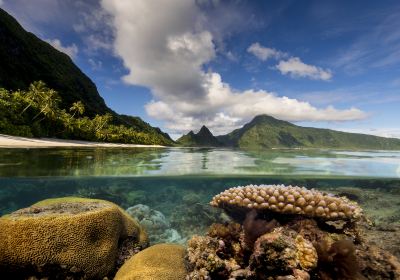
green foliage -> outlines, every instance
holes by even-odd
[[[248,149],[277,148],[325,148],[348,149],[371,149],[394,150],[400,150],[400,140],[369,135],[362,134],[348,133],[326,129],[322,129],[297,126],[288,122],[279,120],[266,115],[261,115],[255,117],[252,121],[241,128],[237,129],[226,135],[216,137],[225,145]]]
[[[157,132],[157,130],[148,125],[147,126],[153,129],[146,131],[125,125],[117,125],[113,123],[113,116],[109,113],[102,115],[96,115],[92,118],[83,115],[85,111],[85,105],[80,101],[74,102],[68,112],[60,107],[62,100],[56,91],[48,88],[42,81],[32,83],[26,91],[10,91],[0,88],[0,133],[20,136],[33,137],[53,137],[94,141],[123,143],[140,144],[149,144],[172,145],[172,140]]]

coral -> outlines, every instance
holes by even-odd
[[[239,243],[229,243],[221,239],[208,236],[194,236],[188,241],[187,256],[187,261],[190,268],[190,272],[186,278],[191,280],[218,279],[227,279],[232,277],[237,274],[242,274],[249,275],[250,271],[244,272],[240,265],[236,259],[242,259],[243,257]]]
[[[298,266],[296,247],[294,239],[290,236],[284,233],[283,228],[275,228],[272,232],[265,234],[258,238],[254,246],[254,250],[250,260],[250,265],[257,274],[278,275],[285,275],[290,272]]]
[[[344,197],[337,197],[331,194],[324,193],[313,189],[309,190],[303,187],[296,187],[280,185],[250,185],[243,187],[237,187],[231,188],[215,196],[210,203],[213,206],[222,208],[228,210],[239,210],[247,211],[250,209],[265,210],[285,214],[298,214],[310,217],[316,217],[326,220],[349,219],[357,219],[361,217],[362,211],[358,204],[349,200]]]
[[[117,280],[151,280],[155,279],[172,280],[176,280],[185,279],[187,272],[184,263],[185,248],[183,246],[171,244],[157,244],[146,249],[140,252],[128,260],[118,271],[114,279]]]
[[[238,242],[239,241],[242,230],[242,228],[240,224],[236,223],[230,223],[226,225],[222,224],[214,223],[209,227],[208,232],[208,236],[221,238],[227,240],[234,241]]]
[[[297,235],[295,239],[296,246],[297,252],[297,258],[302,269],[308,271],[316,267],[317,266],[318,258],[317,252],[311,242],[306,239],[301,235]]]
[[[249,212],[247,214],[245,219],[243,223],[244,237],[244,239],[245,247],[251,250],[253,247],[254,242],[258,239],[257,238],[266,233],[269,232],[279,224],[276,220],[267,221],[262,219],[256,219],[257,215],[257,211],[253,209]]]
[[[137,243],[145,245],[147,241],[147,236],[138,223],[126,214],[123,210],[113,203],[104,200],[88,199],[71,197],[44,200],[28,208],[22,209],[0,218],[0,264],[1,270],[24,268],[33,265],[40,266],[47,265],[58,266],[83,272],[87,278],[103,277],[110,273],[114,268],[117,257],[119,241],[131,237],[135,238]]]
[[[170,228],[170,225],[165,216],[159,211],[150,208],[148,205],[139,204],[132,207],[129,207],[126,211],[129,215],[135,218],[139,221],[140,225],[145,228],[148,234],[151,243],[178,243],[183,244],[186,240],[182,238],[180,234],[174,229]]]
[[[347,239],[343,239],[335,242],[329,245],[328,241],[324,240],[317,244],[316,243],[316,247],[318,254],[319,261],[318,265],[319,269],[318,273],[322,279],[341,279],[348,280],[352,279],[357,280],[361,280],[366,279],[361,273],[355,253],[355,247],[352,241]]]

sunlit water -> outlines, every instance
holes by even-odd
[[[76,196],[106,199],[114,202],[125,208],[139,204],[144,204],[163,213],[173,228],[186,238],[195,233],[202,233],[209,224],[216,221],[214,214],[208,205],[211,197],[227,188],[239,185],[282,183],[288,185],[298,185],[331,191],[349,188],[361,188],[375,191],[392,199],[400,198],[400,152],[376,151],[295,150],[270,150],[253,152],[227,149],[151,148],[124,149],[108,148],[76,148],[72,149],[0,149],[0,214],[5,214],[46,198],[65,196]],[[390,216],[392,222],[400,222],[400,211],[395,210]],[[365,207],[374,208],[369,201]]]

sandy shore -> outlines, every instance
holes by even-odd
[[[57,139],[45,138],[29,138],[0,134],[0,148],[40,148],[63,147],[114,147],[118,148],[129,147],[165,147],[158,145],[148,145],[126,144],[105,143],[97,142],[80,141],[72,140]]]

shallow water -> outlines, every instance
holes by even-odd
[[[75,148],[73,149],[0,149],[0,177],[72,176],[161,176],[206,175],[230,176],[241,175],[277,175],[296,176],[300,175],[336,177],[341,176],[393,178],[400,178],[400,151],[356,151],[314,150],[280,150],[246,151],[227,149],[193,148],[127,148],[123,149],[113,148]]]
[[[172,241],[183,242],[192,235],[203,233],[210,224],[221,219],[221,214],[207,205],[214,194],[234,186],[252,184],[274,184],[297,185],[325,190],[350,196],[357,200],[375,222],[383,225],[390,224],[400,224],[400,152],[312,150],[271,150],[260,152],[252,152],[223,149],[185,149],[181,148],[153,149],[142,148],[134,149],[97,149],[81,148],[77,149],[0,149],[0,214],[5,214],[47,198],[65,196],[76,196],[105,199],[117,203],[125,209],[138,204],[144,204],[163,213],[170,227],[177,231],[181,238]]]

